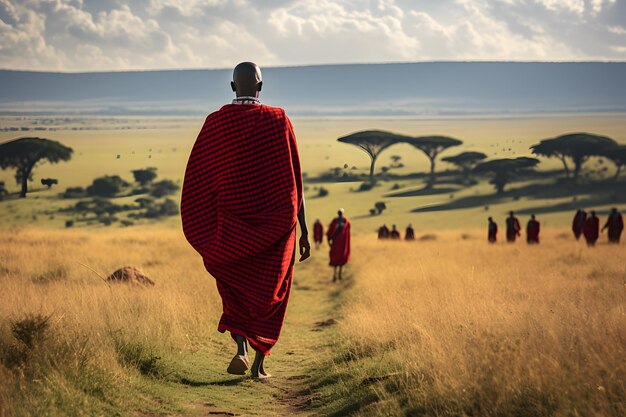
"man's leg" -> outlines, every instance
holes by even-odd
[[[232,338],[234,339],[237,344],[237,352],[231,361],[227,369],[227,373],[238,375],[244,375],[250,366],[250,362],[248,354],[247,344],[247,340],[243,336],[236,334],[231,334]]]
[[[337,278],[337,266],[333,266],[333,278],[332,282],[336,282]]]
[[[265,379],[271,377],[271,374],[267,373],[264,368],[264,363],[265,355],[258,351],[256,351],[256,355],[254,361],[252,365],[251,372],[253,378]]]
[[[343,265],[339,266],[339,275],[338,279],[341,280],[342,280],[342,273]]]

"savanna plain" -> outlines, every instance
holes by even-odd
[[[310,228],[317,217],[328,223],[339,206],[353,222],[352,257],[342,281],[332,284],[326,245],[314,250],[311,260],[296,265],[293,292],[283,333],[266,364],[275,377],[265,383],[225,373],[235,343],[215,330],[221,308],[215,284],[185,240],[176,217],[141,222],[129,227],[80,224],[66,229],[58,210],[68,203],[55,197],[60,190],[37,188],[25,199],[8,198],[0,203],[0,416],[206,416],[210,415],[511,416],[626,416],[626,251],[624,244],[608,245],[604,234],[594,249],[575,239],[567,227],[573,213],[549,209],[572,196],[490,197],[479,205],[430,211],[413,209],[446,204],[459,198],[493,194],[489,185],[482,181],[469,187],[446,187],[442,193],[422,193],[422,179],[409,177],[385,182],[368,192],[354,192],[358,184],[306,182]],[[539,139],[592,125],[624,144],[622,118],[591,116],[544,120],[367,121],[301,121],[300,153],[309,178],[344,163],[366,172],[369,161],[355,148],[336,143],[337,136],[373,126],[406,133],[415,129],[449,129],[475,150],[521,156]],[[63,186],[85,186],[98,174],[130,175],[129,170],[155,166],[164,177],[180,180],[196,128],[187,125],[138,130],[55,131],[50,137],[71,145],[76,153],[70,163],[39,167],[38,175],[59,177]],[[507,210],[540,210],[543,229],[540,245],[486,243],[485,216],[494,216],[502,227]],[[103,278],[125,264],[139,267],[157,283],[152,287],[112,284]],[[377,241],[374,231],[380,224],[414,225],[417,241]],[[414,149],[398,147],[383,156],[401,155],[407,172],[428,169]],[[380,216],[367,213],[377,200],[385,201],[387,208]],[[394,198],[391,188],[409,192]],[[2,177],[8,185],[12,177],[5,170]],[[611,206],[608,202],[595,208],[601,211]],[[320,197],[321,185],[330,192]]]

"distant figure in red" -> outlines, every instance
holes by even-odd
[[[517,237],[521,236],[520,232],[521,230],[521,226],[519,220],[514,216],[514,212],[510,210],[509,216],[506,220],[506,236],[508,242],[515,242],[516,238]]]
[[[616,208],[612,208],[612,209],[606,222],[602,229],[602,231],[608,228],[608,237],[610,243],[619,244],[622,232],[624,228],[623,218]]]
[[[204,267],[214,277],[222,303],[222,315],[218,325],[218,332],[229,332],[237,345],[237,352],[226,369],[228,373],[243,375],[250,368],[253,378],[266,378],[270,376],[264,369],[264,359],[278,340],[283,325],[291,289],[297,249],[302,261],[311,255],[305,216],[301,169],[294,129],[284,110],[261,103],[258,98],[262,85],[261,70],[252,62],[243,62],[234,69],[231,86],[236,95],[235,100],[207,117],[191,151],[185,173],[180,206],[183,231],[187,240],[202,257]],[[257,353],[251,365],[248,353],[248,342]],[[298,222],[301,230],[300,239],[295,239]]]
[[[334,267],[333,274],[333,282],[342,279],[342,270],[344,265],[349,261],[350,253],[350,223],[344,215],[344,209],[339,209],[337,218],[333,219],[327,232],[327,237],[330,248],[330,265]]]
[[[390,233],[390,238],[393,240],[400,240],[401,238],[399,231],[396,228],[396,224],[392,225],[392,229]]]
[[[497,240],[498,227],[494,220],[490,216],[488,219],[488,241],[491,243],[495,243]]]
[[[578,209],[574,217],[572,224],[572,229],[575,236],[576,240],[579,240],[580,236],[582,235],[585,224],[587,218],[587,214],[583,209]]]
[[[314,224],[314,242],[316,246],[316,249],[319,249],[319,247],[323,242],[324,231],[324,227],[320,220],[318,219],[317,219]]]
[[[600,224],[598,217],[596,215],[595,211],[591,211],[590,216],[586,218],[585,224],[583,229],[583,233],[588,246],[595,246],[596,241],[598,240],[600,228],[599,224]]]
[[[526,232],[527,236],[527,243],[532,244],[539,244],[540,223],[536,219],[534,214],[532,213],[531,218],[527,224]]]
[[[390,232],[386,225],[382,225],[378,230],[378,239],[388,239],[390,235]]]
[[[414,229],[413,229],[411,224],[408,224],[410,225],[406,228],[405,239],[405,240],[410,241],[415,240],[415,234]]]

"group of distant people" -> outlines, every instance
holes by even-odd
[[[385,224],[378,229],[378,239],[385,240],[383,239],[400,240],[402,239],[400,232],[397,229],[395,224],[393,225],[391,231]],[[406,229],[404,239],[408,241],[415,240],[415,232],[411,224],[409,224]]]
[[[601,230],[600,227],[600,221],[595,211],[591,211],[589,214],[582,209],[577,210],[572,223],[572,230],[577,240],[579,240],[582,234],[589,246],[594,246],[598,239],[601,231],[608,230],[608,237],[609,243],[619,244],[624,227],[623,216],[616,208],[612,208],[607,219]]]
[[[589,214],[580,208],[575,214],[572,225],[572,229],[575,237],[578,241],[583,235],[588,246],[595,246],[601,232],[608,229],[608,235],[609,243],[619,244],[624,227],[623,218],[620,212],[613,207],[604,226],[600,230],[600,221],[593,210]],[[511,243],[515,242],[518,237],[521,237],[521,224],[512,210],[506,220],[506,240]],[[526,227],[526,235],[528,244],[539,244],[540,224],[533,213]],[[497,242],[498,226],[491,216],[488,219],[488,240],[491,244]]]
[[[330,247],[329,257],[330,257],[329,265],[333,267],[333,277],[332,281],[342,280],[342,276],[343,266],[349,261],[350,253],[350,222],[345,216],[345,210],[342,208],[337,211],[337,217],[332,220],[325,235],[324,232],[324,226],[318,218],[315,222],[313,230],[314,234],[314,242],[317,250],[323,243],[324,234]]]

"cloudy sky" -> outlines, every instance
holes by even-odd
[[[242,60],[252,60],[264,66],[282,66],[333,63],[425,61],[438,60],[532,60],[551,61],[574,60],[626,60],[626,0],[258,0],[0,0],[0,68],[71,71],[146,69],[227,68]]]

